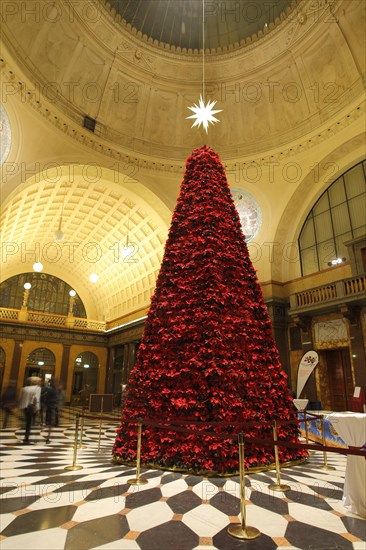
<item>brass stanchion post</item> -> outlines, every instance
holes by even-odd
[[[98,453],[100,450],[101,435],[102,423],[103,405],[103,395],[101,398],[101,402],[100,419],[99,427],[98,442]]]
[[[307,446],[309,444],[308,433],[308,424],[307,413],[305,409],[304,408],[303,414],[304,412],[304,416],[305,430],[305,436]],[[315,453],[316,452],[312,450],[308,450],[308,454],[310,455]]]
[[[332,466],[329,466],[327,462],[327,455],[326,451],[323,451],[323,465],[320,469],[329,471],[330,470],[336,470],[336,468]],[[321,419],[322,437],[322,445],[325,446],[325,435],[324,422],[324,418],[322,415]]]
[[[83,448],[82,442],[83,438],[84,424],[84,416],[83,414],[81,415],[80,430],[79,444],[78,446],[79,448]]]
[[[141,441],[142,427],[142,423],[140,419],[138,422],[138,433],[137,446],[136,467],[136,478],[127,480],[127,483],[131,485],[138,485],[147,484],[148,480],[140,478],[140,468],[141,446]]]
[[[236,538],[247,540],[256,539],[261,533],[257,528],[248,526],[246,524],[246,515],[245,492],[245,476],[244,453],[244,439],[242,433],[238,435],[239,447],[239,461],[240,483],[240,491],[241,499],[240,503],[241,511],[241,524],[236,524],[230,525],[227,530],[230,535]]]
[[[80,414],[78,413],[77,413],[75,419],[76,417],[75,424],[75,431],[74,446],[73,461],[73,465],[64,467],[64,470],[70,471],[83,469],[83,466],[77,465],[76,463],[77,455],[78,441],[79,421]]]
[[[280,475],[280,469],[278,449],[277,440],[278,440],[277,436],[277,432],[276,421],[274,421],[273,426],[273,433],[274,445],[275,455],[276,477],[276,483],[272,484],[269,485],[269,489],[271,489],[274,491],[285,492],[291,489],[289,485],[281,484]]]

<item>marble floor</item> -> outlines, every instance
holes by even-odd
[[[342,454],[328,454],[328,463],[337,469],[333,471],[322,471],[323,455],[317,452],[304,464],[282,470],[280,479],[292,489],[285,493],[275,493],[269,489],[269,484],[275,480],[275,471],[246,475],[246,522],[261,531],[260,537],[251,541],[242,541],[227,534],[228,525],[239,522],[240,505],[239,496],[239,478],[204,478],[199,476],[152,470],[142,470],[142,476],[149,481],[146,485],[138,486],[128,485],[127,480],[135,477],[135,469],[114,464],[111,460],[111,451],[117,422],[102,424],[100,447],[98,451],[99,423],[85,425],[82,447],[78,451],[76,463],[83,469],[69,471],[64,468],[73,464],[74,415],[69,411],[61,425],[53,430],[50,443],[46,444],[47,432],[37,425],[32,432],[33,445],[22,445],[23,431],[21,422],[13,418],[7,429],[1,431],[1,518],[0,550],[140,550],[270,550],[274,549],[331,550],[366,550],[366,521],[348,512],[341,503],[346,459]]]

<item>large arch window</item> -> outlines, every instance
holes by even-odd
[[[15,309],[21,309],[23,301],[24,289],[25,282],[31,283],[31,287],[28,300],[28,310],[33,311],[64,315],[68,314],[70,299],[69,293],[72,289],[67,283],[56,277],[42,273],[31,273],[21,274],[10,278],[0,284],[0,307]],[[83,303],[77,294],[73,303],[73,315],[76,317],[86,318],[86,311]]]
[[[346,242],[366,234],[366,161],[363,161],[349,170],[337,179],[320,197],[309,214],[300,232],[299,245],[302,275],[307,275],[325,269],[334,262],[343,258],[348,259]]]

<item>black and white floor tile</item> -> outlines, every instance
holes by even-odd
[[[1,460],[1,520],[0,543],[1,550],[89,550],[93,549],[104,550],[296,550],[366,550],[366,521],[348,512],[342,505],[342,495],[346,458],[336,453],[328,454],[328,463],[337,469],[329,472],[319,469],[323,462],[323,453],[315,453],[305,464],[281,470],[281,481],[291,486],[291,490],[285,493],[275,493],[269,489],[269,484],[275,481],[275,471],[246,475],[246,522],[262,531],[260,537],[251,541],[242,541],[227,534],[228,525],[240,522],[239,477],[203,478],[199,476],[152,470],[142,470],[142,476],[149,481],[146,485],[134,486],[126,482],[137,474],[134,468],[114,464],[111,460],[111,452],[117,423],[102,424],[99,444],[99,422],[85,425],[81,448],[78,449],[76,462],[82,469],[69,471],[64,468],[73,464],[74,423],[66,421],[52,431],[50,444],[46,443],[47,431],[34,426],[31,445],[22,445],[23,428],[14,421],[12,426],[2,431]]]

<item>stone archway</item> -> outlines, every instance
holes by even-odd
[[[27,358],[26,365],[24,373],[24,384],[29,376],[39,376],[46,383],[54,376],[55,372],[56,359],[54,353],[50,349],[41,347],[35,349],[29,353]]]

